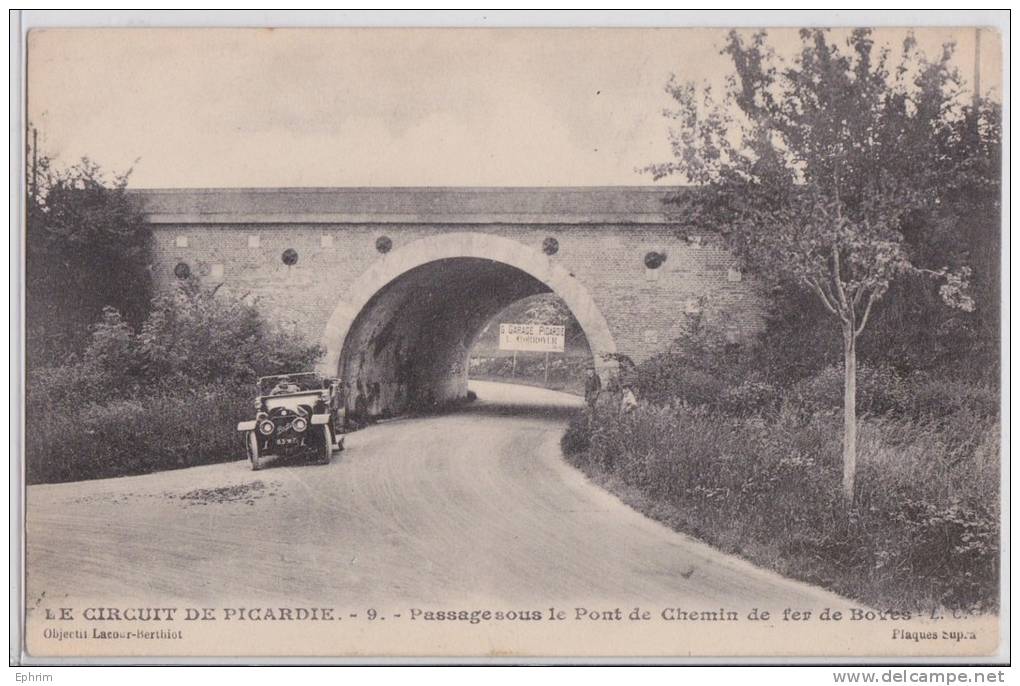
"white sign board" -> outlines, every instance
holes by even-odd
[[[564,352],[565,327],[560,325],[529,324],[513,323],[500,323],[499,349],[506,350],[552,352]]]

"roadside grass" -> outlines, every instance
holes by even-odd
[[[861,422],[859,439],[858,499],[849,513],[840,500],[841,423],[837,415],[826,413],[807,416],[784,410],[772,417],[739,417],[717,411],[641,403],[633,413],[622,416],[608,403],[579,414],[571,423],[562,441],[567,460],[638,511],[677,530],[792,578],[816,584],[871,606],[925,612],[937,607],[995,612],[998,608],[999,526],[999,426],[997,417],[962,411],[939,417],[869,417]]]
[[[251,390],[219,385],[208,385],[183,391],[166,389],[136,398],[112,400],[96,403],[29,404],[26,414],[25,449],[28,484],[52,483],[132,475],[240,459],[244,454],[236,429],[238,418],[251,414]]]

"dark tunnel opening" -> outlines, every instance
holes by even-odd
[[[377,291],[359,311],[346,336],[337,369],[347,385],[347,411],[358,417],[380,417],[434,409],[467,397],[471,354],[476,345],[481,353],[492,352],[491,329],[501,315],[529,314],[528,303],[550,303],[561,318],[569,319],[573,340],[568,351],[572,365],[590,364],[591,356],[586,337],[564,303],[542,281],[517,268],[497,261],[473,257],[455,257],[429,262],[406,271]],[[554,379],[562,377],[562,362],[556,365]],[[511,307],[523,301],[524,309]]]

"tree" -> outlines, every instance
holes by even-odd
[[[127,196],[126,189],[130,171],[110,178],[93,162],[87,158],[58,171],[49,157],[29,149],[26,248],[26,341],[29,365],[35,366],[56,362],[70,353],[80,353],[89,340],[90,328],[108,305],[122,312],[128,321],[137,324],[145,317],[151,295],[149,244],[150,232],[141,215]]]
[[[724,49],[736,67],[725,99],[718,103],[708,88],[700,95],[694,85],[671,80],[667,89],[678,105],[670,114],[681,126],[672,133],[673,161],[648,168],[657,179],[677,173],[699,188],[675,196],[683,232],[695,227],[718,230],[741,261],[767,285],[790,284],[814,295],[839,326],[844,364],[843,495],[848,506],[853,503],[856,468],[856,374],[858,342],[879,302],[897,280],[909,275],[939,277],[942,301],[964,312],[975,309],[967,289],[971,270],[965,263],[925,264],[905,234],[920,221],[927,237],[940,230],[954,231],[960,218],[952,195],[975,174],[997,185],[997,170],[980,162],[994,145],[994,108],[989,102],[970,107],[960,96],[959,80],[951,64],[952,46],[947,46],[933,62],[918,54],[912,36],[904,41],[900,64],[890,72],[888,49],[876,51],[869,30],[852,30],[841,47],[823,30],[802,30],[800,53],[786,61],[768,47],[764,31],[746,39],[731,31]]]
[[[495,317],[489,321],[479,335],[478,340],[494,340],[498,336],[499,322],[517,322],[533,324],[561,325],[565,327],[565,339],[568,350],[577,345],[587,348],[588,344],[584,331],[564,301],[553,293],[543,293],[524,298],[509,305]]]
[[[265,319],[251,298],[222,291],[219,286],[204,288],[197,280],[189,279],[154,297],[149,315],[139,329],[130,351],[137,365],[134,375],[149,384],[164,383],[254,383],[257,377],[311,369],[323,352],[320,346],[311,344],[274,326]],[[99,338],[95,335],[89,353],[97,346]]]

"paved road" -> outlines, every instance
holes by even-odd
[[[752,567],[650,521],[591,483],[562,460],[557,442],[577,398],[536,388],[477,383],[478,403],[449,416],[389,421],[348,436],[348,447],[327,466],[303,464],[275,465],[253,474],[242,461],[136,477],[32,487],[28,490],[28,604],[78,598],[123,604],[129,600],[221,605],[248,600],[286,599],[290,603],[439,606],[484,601],[488,607],[613,600],[681,607],[837,605],[846,603],[822,591]]]

